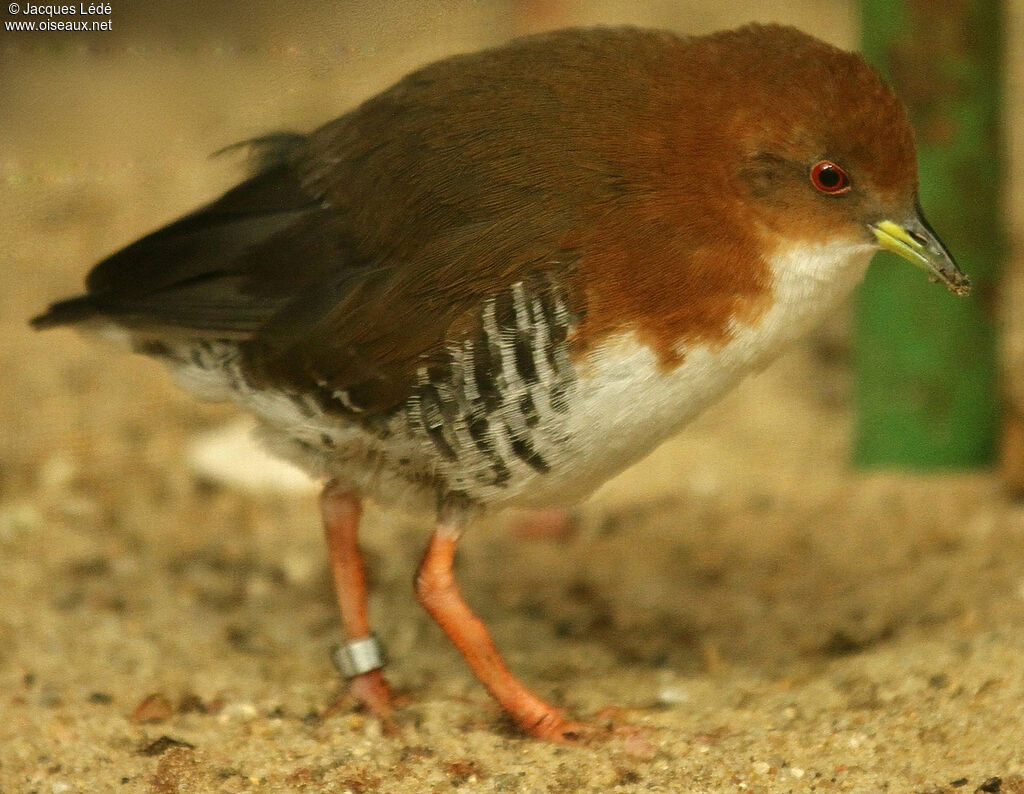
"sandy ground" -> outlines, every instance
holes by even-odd
[[[354,710],[327,658],[339,635],[313,495],[249,494],[196,477],[185,462],[189,439],[235,415],[177,392],[157,365],[90,345],[69,332],[31,334],[24,321],[51,300],[75,291],[87,266],[105,253],[208,198],[238,175],[232,164],[205,155],[234,140],[283,126],[307,129],[433,56],[507,38],[544,21],[643,21],[699,32],[756,18],[794,22],[843,45],[855,42],[855,25],[847,3],[806,1],[768,10],[738,0],[709,7],[667,2],[586,5],[519,4],[520,17],[497,3],[390,5],[219,6],[113,10],[119,30],[105,38],[0,36],[0,229],[0,684],[0,792],[464,792],[1024,791],[1024,507],[1005,496],[994,474],[861,474],[846,468],[849,420],[846,321],[841,316],[582,507],[573,536],[524,541],[512,535],[506,515],[470,532],[458,563],[462,587],[523,679],[576,713],[640,728],[595,747],[557,747],[523,739],[508,727],[452,649],[412,601],[410,581],[430,519],[369,511],[364,532],[375,583],[372,607],[378,632],[391,653],[391,679],[407,697],[396,736]],[[1020,190],[1010,196],[1011,218],[1020,219]],[[1013,4],[1012,31],[1021,36],[1020,4]]]

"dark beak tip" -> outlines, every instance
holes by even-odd
[[[966,274],[960,273],[954,273],[949,276],[947,284],[950,291],[959,296],[968,296],[971,292],[971,283],[970,279]]]

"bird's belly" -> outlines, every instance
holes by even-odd
[[[650,452],[748,374],[764,368],[789,344],[830,314],[864,274],[872,250],[856,243],[846,246],[811,246],[791,249],[772,262],[776,276],[770,308],[752,324],[734,322],[726,342],[681,344],[678,348],[679,361],[666,365],[631,332],[608,339],[578,366],[570,407],[558,431],[563,440],[559,452],[560,463],[549,475],[526,482],[512,500],[519,507],[575,502]]]
[[[434,508],[439,493],[458,492],[481,504],[525,507],[570,504],[586,496],[611,477],[644,456],[775,351],[782,339],[754,337],[750,330],[738,332],[727,344],[711,347],[699,345],[685,349],[681,363],[669,370],[660,364],[655,353],[629,333],[608,339],[575,367],[573,377],[560,383],[557,402],[549,384],[535,384],[530,391],[535,412],[529,420],[523,415],[521,395],[506,399],[482,420],[463,415],[449,416],[442,426],[430,427],[421,401],[412,400],[390,416],[370,425],[323,409],[314,400],[298,394],[250,387],[240,375],[231,343],[203,343],[202,355],[180,356],[172,367],[181,383],[192,392],[209,399],[232,399],[261,419],[260,437],[272,452],[292,462],[315,478],[333,479],[380,502],[414,510]]]
[[[383,502],[417,509],[434,507],[439,494],[462,493],[479,504],[530,507],[573,503],[652,450],[744,376],[768,363],[783,347],[827,314],[863,273],[870,252],[856,248],[839,256],[827,249],[798,250],[785,260],[775,283],[772,306],[753,324],[734,324],[725,342],[680,344],[678,361],[666,364],[631,331],[608,337],[581,360],[569,361],[564,345],[542,350],[546,336],[537,335],[531,378],[522,374],[504,340],[491,359],[497,363],[489,398],[478,392],[469,348],[454,360],[445,377],[435,380],[424,370],[414,395],[395,412],[370,422],[326,409],[309,395],[254,388],[245,378],[237,347],[229,342],[203,342],[172,354],[170,361],[183,385],[202,397],[235,400],[262,420],[264,439],[270,449],[317,477],[337,479],[343,485]]]
[[[579,500],[653,450],[749,373],[772,358],[777,346],[749,345],[742,338],[714,348],[701,345],[688,348],[681,363],[671,369],[664,368],[653,351],[630,334],[613,339],[594,352],[580,374],[570,413],[562,428],[564,465],[524,487],[515,502],[520,506],[539,506],[551,503],[570,503]]]

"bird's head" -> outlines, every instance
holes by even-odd
[[[734,165],[725,171],[729,183],[722,187],[740,200],[752,223],[766,236],[791,242],[839,243],[885,248],[928,270],[931,277],[961,296],[969,291],[969,281],[925,219],[917,198],[917,171],[914,138],[904,106],[875,71],[857,54],[842,51],[792,28],[754,25],[707,37],[696,53],[700,68],[715,74],[714,83],[723,88],[714,102],[726,143],[720,154]]]
[[[667,367],[674,366],[694,344],[719,345],[732,340],[736,328],[759,326],[774,305],[788,306],[787,335],[794,336],[854,286],[875,249],[886,248],[920,266],[958,295],[969,292],[969,281],[922,216],[918,201],[915,142],[905,107],[863,57],[841,50],[790,27],[752,25],[690,39],[608,33],[608,42],[623,45],[614,63],[620,75],[601,73],[602,81],[578,79],[557,95],[566,103],[581,95],[587,111],[557,116],[564,125],[586,121],[561,152],[567,161],[586,165],[569,174],[600,198],[585,206],[584,220],[562,242],[577,253],[587,277],[586,317],[579,338],[595,339],[632,327]],[[548,137],[558,140],[556,125]]]

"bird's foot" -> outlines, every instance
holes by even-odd
[[[349,693],[359,706],[369,713],[379,718],[386,723],[391,722],[396,700],[381,670],[377,669],[355,676],[349,681]]]
[[[566,719],[557,710],[553,710],[538,720],[525,721],[512,717],[523,732],[532,737],[560,744],[588,744],[611,735],[605,726],[595,723]]]
[[[396,694],[392,692],[381,670],[375,670],[350,678],[348,691],[340,698],[329,706],[320,716],[320,720],[325,720],[353,707],[376,718],[380,723],[385,734],[392,736],[400,734],[399,720],[396,719],[396,709],[408,702],[406,696]]]
[[[623,710],[612,707],[601,710],[594,715],[593,721],[581,721],[566,719],[556,709],[544,715],[540,721],[528,722],[517,722],[522,731],[533,737],[560,744],[587,745],[610,740],[623,741],[626,754],[647,758],[653,751],[653,746],[646,740],[650,733],[649,728],[631,723],[625,720]]]

